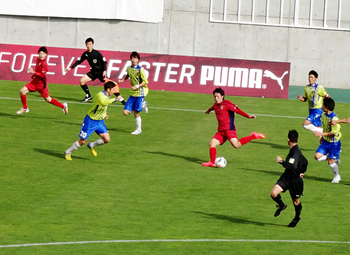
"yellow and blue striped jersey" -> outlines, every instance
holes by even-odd
[[[114,102],[116,102],[115,101],[114,97],[112,100],[109,96],[108,97],[105,91],[100,91],[96,96],[93,102],[93,104],[91,108],[88,112],[88,116],[92,119],[95,120],[103,120],[105,117],[107,113],[107,111],[108,105]]]
[[[148,81],[145,74],[144,69],[144,68],[139,65],[135,66],[137,67],[131,66],[127,67],[127,73],[130,79],[130,81],[131,87],[132,87],[138,84],[145,83],[146,85],[142,87],[140,87],[136,90],[130,89],[130,95],[135,97],[139,97],[146,96],[148,93],[148,86],[147,88]]]
[[[338,142],[341,138],[342,135],[340,131],[341,127],[341,125],[339,124],[332,126],[331,125],[331,121],[334,120],[338,120],[338,119],[337,115],[333,112],[330,114],[328,116],[326,112],[323,112],[321,118],[323,132],[331,132],[335,135],[333,136],[325,136],[322,138],[331,143],[333,143]]]
[[[309,106],[309,109],[315,109],[322,108],[323,100],[323,98],[327,95],[328,95],[326,91],[323,86],[319,85],[315,83],[316,84],[310,85],[310,84],[304,87],[304,93],[303,97],[306,98],[307,101]]]

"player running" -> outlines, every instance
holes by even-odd
[[[21,88],[20,92],[20,96],[22,103],[22,108],[15,113],[20,114],[30,112],[27,103],[27,99],[26,94],[29,92],[33,92],[38,91],[43,98],[44,98],[46,102],[50,103],[58,107],[62,108],[63,113],[67,115],[68,113],[68,103],[62,103],[53,98],[51,98],[49,92],[47,84],[47,79],[46,75],[48,71],[48,65],[46,59],[48,53],[47,48],[43,46],[39,48],[38,52],[39,56],[36,62],[35,69],[31,68],[27,71],[32,74],[32,81]]]
[[[215,104],[204,113],[209,114],[214,109],[218,122],[218,131],[209,143],[210,162],[202,163],[203,166],[216,167],[215,162],[216,157],[217,153],[216,146],[224,144],[228,140],[234,148],[238,148],[254,139],[265,139],[265,135],[261,133],[252,132],[250,136],[244,137],[238,140],[236,133],[236,128],[234,123],[235,117],[235,112],[247,118],[251,119],[255,119],[257,117],[254,115],[249,115],[238,108],[238,106],[234,104],[230,101],[224,99],[225,94],[223,89],[217,87],[213,92]]]
[[[110,136],[107,129],[103,119],[108,119],[107,111],[108,105],[117,101],[117,98],[111,99],[110,98],[114,93],[115,88],[115,84],[110,81],[104,84],[104,91],[102,91],[97,94],[92,106],[85,118],[81,128],[79,136],[81,140],[75,141],[70,148],[65,151],[65,156],[66,160],[72,160],[71,153],[86,143],[90,135],[95,132],[101,137],[94,142],[88,143],[87,146],[91,151],[94,156],[97,156],[97,152],[94,148],[101,145],[108,143],[110,140]]]
[[[147,103],[144,99],[147,95],[149,90],[147,85],[148,83],[144,70],[144,68],[139,65],[140,55],[136,52],[131,52],[130,58],[132,65],[127,68],[127,75],[122,78],[124,79],[119,80],[119,84],[130,78],[131,89],[130,90],[130,96],[128,99],[124,108],[124,115],[128,116],[133,110],[136,123],[136,130],[130,133],[134,135],[138,135],[142,133],[142,127],[141,129],[142,120],[140,114],[144,108],[146,114],[148,111]]]
[[[329,96],[324,87],[316,83],[318,77],[318,73],[312,69],[309,73],[309,84],[304,87],[304,95],[298,95],[297,99],[303,102],[308,102],[309,110],[309,115],[302,124],[304,128],[313,132],[316,131],[322,132],[321,123],[320,119],[322,114],[322,103],[324,98],[328,98]]]

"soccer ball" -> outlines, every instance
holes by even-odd
[[[217,168],[224,168],[227,164],[227,162],[225,158],[223,157],[217,157],[215,160],[215,164]]]

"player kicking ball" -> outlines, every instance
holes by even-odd
[[[247,118],[251,119],[255,119],[257,117],[254,115],[249,115],[238,108],[238,106],[234,104],[230,101],[224,99],[225,94],[223,89],[217,87],[213,92],[214,99],[215,101],[214,105],[204,113],[209,114],[214,109],[218,122],[218,131],[209,143],[210,161],[201,164],[204,166],[211,167],[216,167],[215,162],[216,157],[217,153],[216,146],[224,144],[228,140],[234,148],[238,148],[254,139],[265,139],[265,135],[261,133],[252,132],[250,136],[244,137],[238,140],[236,133],[236,128],[234,123],[235,117],[235,112]]]
[[[47,79],[46,75],[48,71],[48,65],[46,59],[48,52],[46,47],[40,47],[38,51],[39,56],[36,63],[35,69],[31,68],[27,71],[32,74],[32,81],[21,88],[20,92],[20,96],[22,103],[22,108],[15,113],[19,114],[28,113],[29,111],[26,94],[29,92],[33,92],[38,91],[45,101],[58,107],[62,108],[63,113],[67,115],[68,113],[68,103],[62,103],[53,98],[51,98],[49,92],[47,84]]]
[[[90,135],[95,132],[101,137],[94,142],[88,143],[87,146],[91,151],[94,156],[97,156],[97,151],[93,148],[100,146],[109,142],[110,138],[107,128],[104,122],[104,119],[108,119],[107,110],[109,104],[113,103],[118,101],[118,98],[109,98],[114,94],[115,88],[115,84],[110,81],[104,84],[104,90],[98,93],[95,98],[92,106],[85,118],[80,131],[80,140],[74,142],[70,148],[65,151],[65,156],[66,160],[72,160],[71,153],[86,143]]]

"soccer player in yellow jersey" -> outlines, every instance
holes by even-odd
[[[92,106],[85,118],[81,128],[79,136],[81,140],[75,141],[70,148],[65,151],[65,156],[66,160],[72,160],[71,153],[86,143],[90,135],[95,132],[101,137],[94,142],[88,143],[87,146],[91,151],[94,156],[97,156],[97,153],[94,148],[101,145],[108,143],[110,140],[110,136],[107,129],[103,119],[108,119],[107,111],[108,105],[117,101],[119,99],[115,98],[111,99],[110,96],[114,95],[115,88],[115,84],[111,81],[104,84],[104,90],[98,93],[95,98]]]
[[[316,131],[322,132],[320,118],[322,114],[322,105],[323,99],[329,97],[324,87],[316,83],[318,77],[318,73],[312,69],[309,73],[309,85],[304,86],[304,94],[297,97],[300,101],[304,102],[308,102],[309,112],[309,116],[305,120],[302,125],[304,128],[309,130],[313,132]]]
[[[330,182],[337,183],[341,180],[341,176],[339,174],[339,169],[340,161],[339,157],[341,152],[341,144],[340,140],[342,135],[340,131],[341,126],[338,124],[331,126],[331,122],[338,119],[337,115],[333,112],[335,105],[335,101],[331,98],[325,98],[323,102],[323,113],[321,117],[323,132],[315,131],[314,134],[316,136],[323,136],[322,142],[316,151],[315,155],[315,159],[319,161],[324,161],[328,159],[328,163],[334,174],[334,179]]]
[[[147,114],[148,112],[147,102],[144,99],[148,92],[148,86],[147,88],[148,81],[144,72],[144,68],[139,65],[140,55],[136,52],[131,52],[130,58],[132,65],[127,68],[127,75],[123,79],[119,80],[119,84],[130,78],[131,89],[130,90],[130,96],[127,101],[124,108],[124,115],[128,116],[133,110],[136,123],[136,130],[130,134],[137,135],[142,133],[141,123],[142,121],[140,113],[144,109]]]

